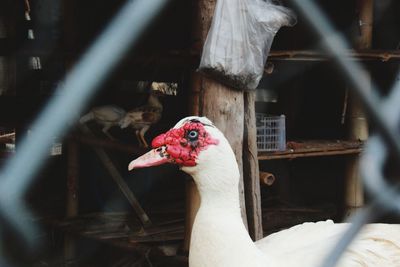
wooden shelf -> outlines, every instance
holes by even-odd
[[[332,58],[332,56],[326,53],[320,51],[306,50],[274,50],[269,52],[268,61],[284,60],[297,61],[323,61],[328,60]],[[384,62],[392,60],[400,60],[400,50],[347,50],[343,56],[355,60],[378,60]]]
[[[287,143],[287,150],[283,151],[273,152],[258,152],[258,160],[286,159],[292,159],[302,157],[329,156],[338,155],[357,154],[361,152],[363,147],[363,142],[359,141],[329,140],[313,140],[311,141],[291,141]]]

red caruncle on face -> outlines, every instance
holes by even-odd
[[[218,144],[218,140],[211,137],[204,127],[204,125],[199,122],[187,122],[181,127],[176,129],[172,129],[165,133],[160,135],[153,139],[152,143],[152,147],[159,150],[161,156],[169,157],[170,161],[179,165],[186,166],[195,166],[197,157],[201,151],[207,149],[208,146]],[[165,155],[163,150],[160,148],[165,147]]]

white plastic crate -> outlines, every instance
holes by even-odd
[[[286,143],[285,120],[285,115],[275,116],[266,115],[266,114],[257,113],[256,116],[257,140],[257,145],[258,151],[282,151],[286,150]]]

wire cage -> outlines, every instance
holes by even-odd
[[[257,140],[257,145],[258,151],[268,152],[277,151],[282,151],[286,150],[286,142],[285,119],[285,115],[276,116],[266,115],[268,114],[257,113],[256,116]]]

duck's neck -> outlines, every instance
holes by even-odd
[[[219,172],[215,170],[209,173],[206,171],[201,172],[201,177],[194,177],[200,194],[201,201],[200,208],[196,216],[193,227],[189,259],[190,267],[227,266],[234,267],[239,266],[266,266],[260,251],[256,248],[245,227],[241,216],[238,185],[239,177],[239,172],[237,167]],[[258,262],[262,262],[262,265],[256,263],[242,262],[247,258],[253,258]],[[216,175],[221,175],[217,179]]]
[[[204,163],[191,173],[190,173],[195,181],[200,194],[202,207],[206,207],[211,210],[218,209],[222,209],[228,211],[233,215],[234,214],[240,216],[239,186],[240,174],[236,158],[227,141],[223,140],[217,147],[203,151],[204,155],[201,159]],[[225,145],[228,149],[223,149]]]
[[[206,209],[210,212],[220,212],[222,211],[227,213],[231,216],[236,216],[239,218],[241,218],[240,204],[238,182],[229,182],[222,187],[219,185],[215,184],[215,186],[205,185],[200,182],[202,181],[215,179],[215,177],[209,176],[210,177],[199,179],[201,181],[197,183],[197,187],[199,191],[201,199],[201,207]],[[229,179],[225,180],[229,181]]]

